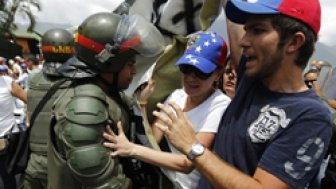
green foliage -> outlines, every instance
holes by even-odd
[[[40,12],[41,8],[39,0],[0,0],[0,38],[2,38],[6,36],[12,36],[12,31],[16,30],[17,26],[15,22],[15,16],[18,15],[26,16],[30,24],[27,30],[29,31],[33,31],[36,24],[35,16],[33,15],[32,10],[36,8]]]

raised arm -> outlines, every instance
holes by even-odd
[[[237,68],[241,58],[242,54],[242,49],[240,45],[239,46],[240,41],[243,36],[245,32],[244,33],[243,25],[239,25],[234,23],[227,19],[226,18],[227,30],[227,31],[229,39],[229,47],[232,61],[233,65]],[[224,0],[223,5],[224,10],[226,5],[227,0]]]
[[[27,93],[23,90],[21,86],[14,81],[12,83],[12,90],[11,92],[14,97],[16,97],[21,100],[25,103],[27,103]]]

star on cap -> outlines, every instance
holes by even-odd
[[[199,62],[197,59],[193,58],[191,58],[190,61],[190,63],[194,64],[192,65],[197,65]]]
[[[188,59],[192,59],[194,56],[190,54],[189,54],[185,57]]]
[[[201,46],[197,46],[195,50],[196,52],[200,53],[202,49]]]
[[[210,42],[208,40],[204,42],[204,46],[206,47],[210,46]]]

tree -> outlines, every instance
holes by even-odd
[[[5,36],[12,36],[12,30],[13,32],[16,28],[17,30],[17,25],[15,23],[15,17],[16,15],[20,15],[27,16],[29,23],[28,31],[33,31],[36,24],[35,16],[33,15],[32,11],[35,7],[40,12],[41,8],[39,0],[0,0],[0,38],[2,38]]]

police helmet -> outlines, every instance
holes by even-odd
[[[46,62],[64,62],[70,58],[74,53],[74,39],[73,34],[72,34],[68,31],[64,29],[51,29],[47,31],[46,31],[42,37],[42,53],[44,57]]]
[[[108,12],[103,12],[94,14],[85,19],[82,24],[78,27],[78,31],[75,37],[75,45],[77,58],[86,64],[102,72],[119,72],[124,66],[131,56],[133,57],[138,54],[148,57],[152,57],[157,55],[163,51],[165,43],[161,34],[154,26],[139,15],[127,16],[129,15],[120,15]]]

